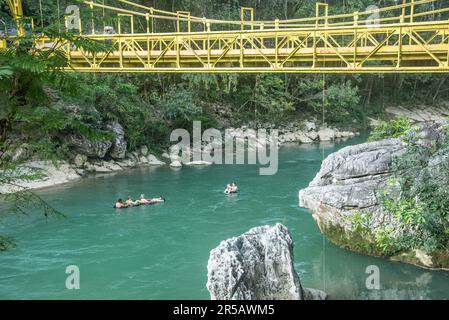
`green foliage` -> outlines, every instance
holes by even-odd
[[[266,121],[275,120],[286,115],[286,113],[295,109],[290,93],[287,91],[284,81],[280,76],[272,74],[262,74],[256,76],[256,82],[252,99],[252,101],[255,107],[255,111],[258,117]]]
[[[72,34],[59,32],[54,26],[50,26],[16,39],[6,50],[0,50],[0,184],[17,191],[13,193],[0,193],[1,200],[11,204],[11,211],[26,214],[32,209],[38,209],[47,217],[51,215],[62,215],[40,197],[20,185],[25,181],[29,181],[42,177],[42,171],[18,166],[9,154],[15,150],[18,136],[21,143],[28,139],[35,153],[61,156],[60,152],[63,148],[56,148],[55,143],[57,135],[67,130],[78,130],[84,133],[90,132],[87,126],[58,109],[48,108],[48,102],[45,87],[51,85],[60,88],[65,87],[67,78],[64,69],[67,64],[67,59],[63,52],[62,44],[66,41],[73,42],[89,52],[98,52],[104,49],[103,45],[90,40],[82,39]],[[53,46],[44,48],[34,45],[37,38],[43,35],[53,41]],[[4,237],[0,237],[0,250],[4,250],[11,246],[11,242]]]
[[[347,82],[332,83],[325,89],[324,106],[325,118],[328,123],[345,127],[359,127],[364,121],[364,116],[363,107],[360,103],[359,87],[352,85],[351,81],[345,81]],[[323,110],[323,102],[315,100],[312,105],[315,111],[318,113]]]
[[[13,75],[13,71],[11,67],[9,66],[0,66],[0,80],[2,80],[6,78],[9,78]]]
[[[3,236],[0,235],[0,252],[3,251],[7,250],[15,246],[15,245],[14,241],[10,238]]]
[[[295,80],[294,100],[300,105],[296,109],[310,110],[315,117],[322,119],[324,114],[324,121],[331,125],[361,129],[365,129],[365,124],[366,114],[364,110],[364,106],[361,102],[361,94],[357,84],[358,80],[356,76],[353,80],[348,80],[330,76],[328,77],[317,75],[311,79],[307,77],[301,77]]]
[[[65,70],[67,59],[63,50],[64,41],[74,42],[86,51],[97,52],[107,49],[103,44],[86,39],[82,39],[70,33],[64,32],[59,32],[55,26],[50,26],[18,38],[5,50],[0,50],[0,64],[2,68],[0,79],[0,140],[5,140],[13,125],[23,108],[49,105],[45,90],[45,86],[53,86],[60,89],[71,87],[68,83]],[[46,114],[51,118],[43,122],[33,122],[39,126],[44,125],[44,132],[53,129],[47,126],[56,126],[61,125],[60,120],[54,117],[62,114],[57,114],[52,111]],[[33,45],[42,34],[54,42],[51,47],[41,47]]]
[[[351,219],[352,231],[363,236],[368,235],[370,231],[369,226],[370,217],[367,213],[359,212],[355,212],[351,217]]]
[[[395,234],[393,228],[389,226],[373,229],[371,222],[371,217],[368,213],[360,212],[356,212],[351,217],[351,231],[352,235],[358,238],[358,244],[351,245],[353,248],[359,250],[364,253],[379,255],[387,257],[395,254],[401,250],[401,244],[398,240],[398,238]]]
[[[168,91],[157,103],[157,108],[161,111],[164,118],[172,123],[176,121],[183,122],[190,122],[196,119],[200,116],[202,112],[202,108],[197,105],[193,94],[191,91],[187,90],[180,86],[171,86]]]
[[[376,127],[374,129],[370,136],[369,141],[375,141],[392,138],[397,138],[405,136],[413,127],[409,119],[404,117],[399,117],[387,122],[383,122]]]
[[[399,250],[397,244],[397,240],[395,236],[394,237],[394,232],[393,228],[389,227],[384,227],[386,228],[381,228],[376,230],[375,235],[375,239],[376,245],[380,250],[381,254],[384,256],[391,256],[398,252]]]
[[[378,195],[380,203],[384,210],[385,210],[391,214],[404,225],[423,225],[426,221],[426,210],[422,206],[421,202],[418,202],[416,198],[404,198],[398,193],[393,191],[395,188],[400,190],[400,186],[395,178],[391,178],[387,183],[387,188],[385,189],[378,190]]]
[[[409,130],[404,139],[407,143],[407,148],[404,153],[394,158],[392,169],[396,178],[390,181],[390,186],[394,184],[399,192],[394,193],[389,189],[379,191],[382,208],[401,222],[402,228],[406,230],[400,238],[395,240],[397,247],[410,249],[419,248],[431,253],[437,250],[446,249],[449,242],[449,235],[447,231],[449,227],[448,217],[449,213],[449,191],[447,187],[449,183],[449,159],[447,155],[449,151],[449,132],[447,127],[440,132],[440,137],[423,142],[419,131]]]

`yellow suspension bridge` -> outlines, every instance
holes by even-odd
[[[123,0],[115,0],[120,6],[111,6],[107,0],[92,1],[79,1],[91,13],[85,17],[79,16],[75,22],[72,17],[65,15],[65,26],[68,30],[70,23],[75,24],[78,34],[85,38],[111,44],[113,50],[94,54],[86,52],[71,43],[58,44],[68,59],[67,69],[82,72],[241,72],[328,73],[432,73],[449,72],[449,20],[444,17],[449,8],[435,9],[434,4],[440,0],[402,0],[398,5],[345,14],[329,15],[328,4],[317,2],[315,17],[284,20],[263,21],[255,20],[254,10],[250,8],[240,8],[240,20],[221,20],[196,17],[185,11],[169,12]],[[24,21],[21,0],[8,0],[13,17],[17,22],[19,36],[25,34]],[[115,25],[98,27],[95,16],[106,12],[115,15]],[[159,20],[168,21],[175,30],[162,32],[155,29]],[[43,37],[35,43],[43,48],[53,46],[55,41]],[[5,40],[0,48],[8,47]],[[31,18],[29,25],[34,26],[34,22]]]

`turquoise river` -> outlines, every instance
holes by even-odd
[[[359,143],[362,137],[343,143],[283,147],[279,154],[279,172],[273,176],[258,176],[258,166],[226,165],[174,170],[167,167],[139,169],[107,175],[86,178],[77,182],[38,191],[49,203],[66,214],[66,218],[52,217],[46,219],[40,214],[21,215],[2,213],[0,219],[0,233],[16,239],[16,247],[0,254],[0,299],[209,299],[209,294],[206,288],[208,253],[223,240],[240,234],[256,226],[281,222],[288,227],[295,242],[295,267],[304,286],[323,289],[334,299],[366,299],[371,298],[410,299],[449,299],[449,272],[433,272],[411,266],[356,254],[336,247],[324,239],[309,212],[298,207],[298,191],[309,183],[318,171],[323,157],[349,144]],[[164,195],[167,199],[166,204],[133,208],[120,211],[111,208],[116,197],[138,196],[142,193],[151,196]],[[80,271],[80,290],[68,290],[65,285],[67,265],[77,265]],[[367,290],[366,285],[366,268],[373,265],[380,269],[381,290]],[[225,196],[222,191],[226,183],[236,180],[242,192],[235,196]]]

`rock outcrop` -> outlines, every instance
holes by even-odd
[[[170,163],[170,167],[174,168],[178,168],[182,167],[182,163],[180,162],[181,161],[175,160]]]
[[[140,153],[141,151],[130,154],[124,159],[118,160],[111,159],[107,160],[95,158],[89,158],[84,154],[76,154],[70,163],[62,161],[55,163],[44,161],[31,161],[25,162],[17,167],[16,172],[11,172],[12,175],[21,176],[28,174],[33,173],[37,170],[39,174],[32,174],[37,177],[32,181],[22,181],[18,179],[15,183],[20,186],[14,187],[0,184],[0,193],[10,193],[25,189],[35,189],[62,184],[76,180],[88,174],[103,174],[116,172],[131,168],[166,165],[166,163],[160,160],[154,155],[148,153],[148,149],[145,151],[145,148],[139,148],[139,151],[143,149],[148,155],[144,156]]]
[[[95,126],[102,129],[102,132],[107,133],[111,135],[111,139],[100,140],[92,139],[82,134],[71,133],[61,137],[64,142],[69,146],[74,155],[78,155],[85,156],[91,159],[100,160],[107,158],[111,158],[117,160],[121,160],[125,159],[127,152],[127,142],[125,136],[125,131],[122,125],[116,121],[103,124],[99,123]],[[76,106],[74,106],[68,109],[75,113],[79,112]]]
[[[448,106],[442,106],[438,107],[432,106],[416,106],[412,108],[408,108],[400,106],[396,106],[392,107],[386,107],[386,113],[392,115],[396,117],[405,117],[409,119],[414,122],[444,121],[449,115],[449,110]]]
[[[407,151],[407,145],[400,139],[391,139],[346,147],[330,155],[323,161],[321,169],[308,187],[299,192],[299,205],[310,210],[321,231],[335,244],[354,251],[370,255],[387,257],[393,260],[405,262],[427,267],[435,267],[430,257],[420,250],[413,248],[391,255],[386,255],[376,239],[382,230],[391,230],[392,237],[412,236],[414,231],[412,226],[402,223],[396,215],[387,212],[382,208],[380,192],[387,192],[392,199],[399,198],[400,192],[400,184],[393,183],[392,160]],[[437,124],[421,125],[418,131],[419,139],[417,143],[432,149],[440,138],[441,126]],[[434,160],[430,159],[429,164]]]
[[[399,139],[390,139],[381,141],[346,147],[330,155],[323,161],[321,169],[308,187],[299,192],[299,205],[309,209],[322,232],[327,235],[330,240],[338,245],[354,250],[355,243],[351,237],[352,217],[362,211],[370,215],[372,228],[385,223],[390,217],[384,214],[379,205],[377,190],[383,187],[391,175],[390,165],[393,157],[399,154],[404,150],[405,146]]]
[[[158,159],[155,155],[149,154],[147,157],[148,165],[153,166],[158,166],[165,165],[165,162],[162,161]]]
[[[125,139],[125,132],[123,127],[117,122],[113,122],[106,125],[106,129],[114,134],[115,136],[112,146],[109,152],[110,156],[115,159],[124,159],[126,155],[127,147],[127,143]]]
[[[399,139],[391,139],[346,147],[330,155],[323,161],[321,169],[307,188],[300,191],[299,196],[300,206],[305,207],[311,210],[315,219],[320,226],[337,223],[343,226],[347,225],[347,216],[362,209],[371,209],[374,213],[378,214],[376,190],[383,185],[391,175],[390,165],[393,157],[399,154],[404,150],[405,146]]]
[[[208,266],[208,278],[207,287],[213,300],[303,300],[307,298],[312,299],[325,299],[326,295],[322,291],[303,289],[300,282],[299,277],[294,269],[293,258],[293,241],[287,228],[280,224],[273,227],[265,226],[253,228],[240,236],[223,241],[219,246],[211,251]]]
[[[329,128],[325,126],[318,129],[314,122],[307,122],[302,126],[291,126],[285,129],[280,129],[279,140],[279,144],[293,143],[297,143],[306,144],[323,141],[332,141],[338,139],[343,139],[355,137],[356,133],[348,131],[341,131],[335,128]]]
[[[66,142],[69,146],[73,148],[79,153],[89,157],[98,158],[103,159],[107,153],[110,149],[113,143],[110,141],[99,141],[91,140],[82,135],[68,135],[66,138]]]

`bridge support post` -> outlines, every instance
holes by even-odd
[[[353,61],[353,66],[355,67],[357,64],[357,54],[358,38],[358,34],[357,30],[359,17],[359,12],[355,12],[354,15],[354,42]]]
[[[240,10],[241,26],[241,30],[242,32],[245,28],[245,12],[249,12],[250,16],[250,29],[253,30],[254,30],[254,9],[249,7],[241,7]]]
[[[94,9],[92,1],[90,4],[91,16],[91,30],[92,28],[91,33],[93,35],[95,35],[95,28],[94,13]]]
[[[187,24],[188,22],[187,28],[187,32],[191,33],[191,13],[187,11],[178,11],[176,12],[177,16],[177,32],[181,32],[181,22],[183,17],[187,17]]]
[[[397,60],[396,68],[400,68],[402,56],[402,52],[403,36],[403,29],[404,17],[402,14],[400,18],[400,23],[401,25],[399,29],[398,41],[398,45]],[[409,35],[409,41],[411,45],[411,38]],[[409,31],[410,33],[410,30]]]

